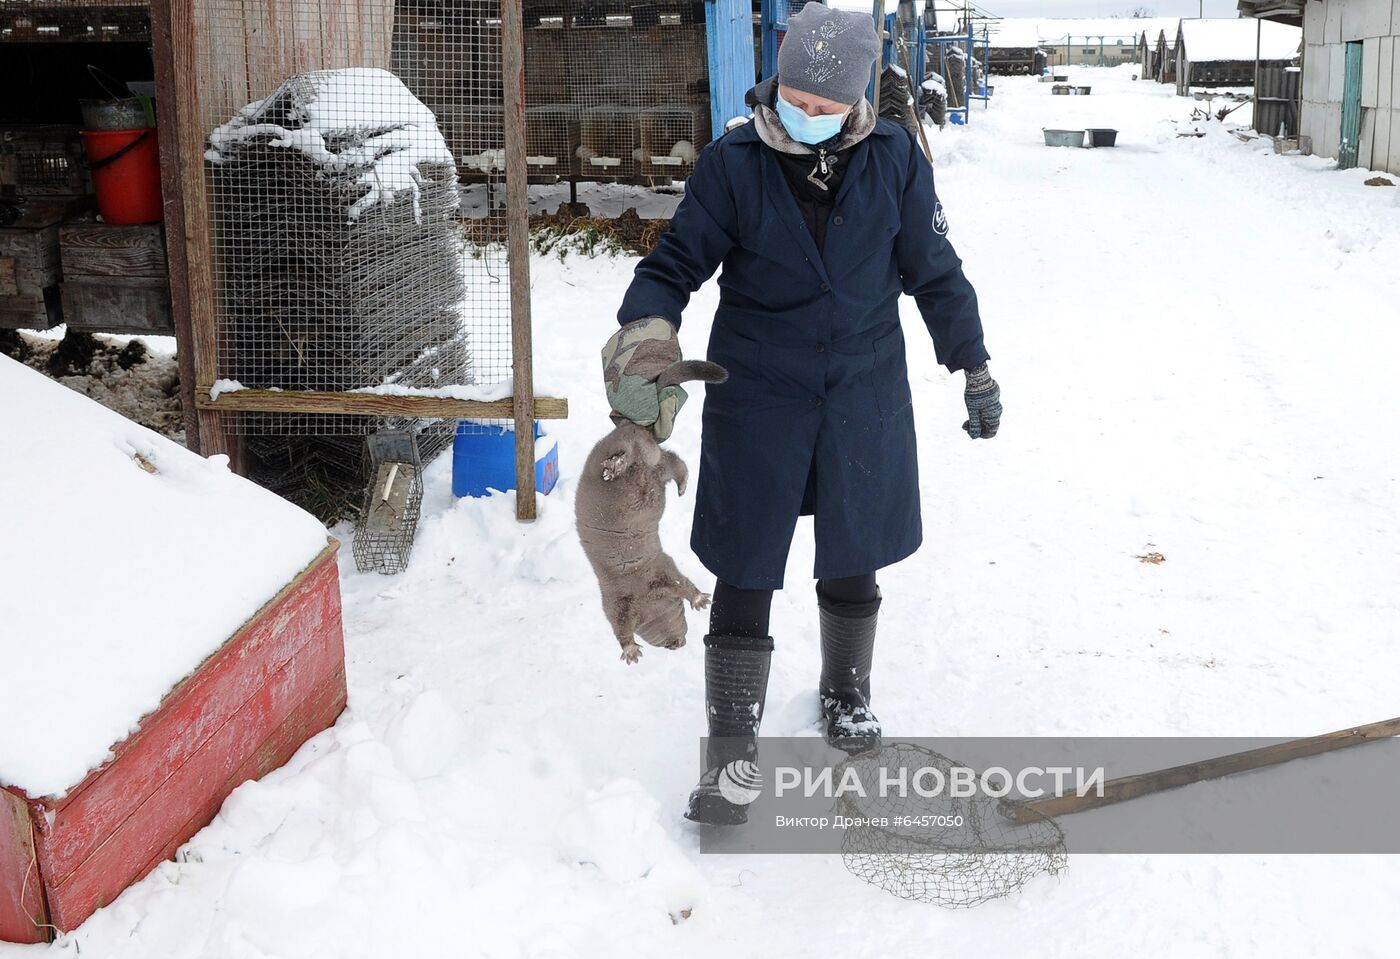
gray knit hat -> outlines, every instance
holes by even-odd
[[[834,10],[819,2],[808,2],[798,14],[791,16],[778,55],[778,80],[782,85],[847,104],[854,104],[863,97],[871,78],[871,67],[881,51],[881,42],[875,31],[871,14],[844,10]]]

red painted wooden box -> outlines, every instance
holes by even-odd
[[[158,709],[142,719],[139,730],[114,747],[113,756],[60,799],[28,796],[14,788],[0,788],[0,941],[45,942],[54,930],[70,931],[169,856],[211,820],[233,788],[283,765],[306,740],[333,723],[347,702],[336,544],[332,544],[197,669],[166,695]]]

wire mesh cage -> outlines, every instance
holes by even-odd
[[[710,141],[710,117],[708,109],[700,106],[663,106],[642,110],[640,124],[641,173],[650,179],[684,179],[692,170],[699,151],[697,143],[702,145]]]
[[[77,126],[56,124],[0,126],[0,196],[78,196],[87,192],[88,174]]]
[[[512,372],[510,298],[513,268],[507,255],[501,27],[497,0],[355,0],[337,5],[285,4],[276,25],[239,0],[207,0],[196,7],[195,70],[210,78],[200,103],[209,136],[207,169],[217,377],[262,390],[396,393],[500,382]],[[365,513],[371,466],[363,437],[389,428],[415,436],[420,467],[450,443],[456,423],[403,416],[246,412],[224,416],[228,432],[241,435],[253,478],[329,520]]]
[[[640,146],[640,108],[616,104],[591,107],[584,112],[581,120],[580,145],[578,153],[583,178],[630,178],[638,174],[642,152]]]
[[[579,112],[577,107],[567,104],[549,104],[541,106],[527,107],[527,164],[533,182],[552,182],[578,174],[577,158],[579,141]]]
[[[470,361],[462,315],[466,294],[461,269],[463,254],[456,167],[431,113],[392,75],[380,70],[350,69],[299,74],[212,132],[208,155],[215,218],[214,245],[220,280],[216,293],[219,362],[226,376],[248,387],[336,392],[389,386],[426,387],[470,382]],[[361,418],[262,413],[240,417],[238,428],[249,433],[360,432],[367,427]]]
[[[365,439],[369,481],[352,546],[357,568],[362,572],[396,573],[406,569],[420,517],[423,484],[421,476],[422,463],[415,434],[410,430],[386,430],[371,434]]]
[[[678,2],[563,5],[555,0],[526,0],[525,66],[530,148],[532,177],[537,181],[565,176],[585,180],[653,181],[689,173],[684,162],[677,164],[666,159],[672,146],[685,139],[698,152],[709,140],[708,63],[703,4]],[[664,158],[653,164],[646,154],[642,113],[654,109],[702,117],[655,155]],[[558,157],[567,152],[574,158],[568,173],[542,158]]]
[[[150,40],[149,0],[0,0],[0,42],[108,42],[119,41],[142,42]]]

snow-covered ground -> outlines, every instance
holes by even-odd
[[[904,304],[922,464],[926,541],[919,554],[880,575],[885,600],[876,659],[875,703],[889,733],[913,735],[1308,735],[1395,714],[1400,508],[1395,441],[1400,425],[1391,369],[1400,350],[1400,216],[1394,193],[1322,159],[1276,156],[1203,122],[1204,138],[1178,138],[1195,103],[1120,70],[1072,70],[1093,96],[1058,97],[1032,79],[997,78],[996,102],[966,127],[932,133],[938,182],[958,248],[978,289],[1007,415],[994,442],[970,442],[962,432],[961,381],[938,368],[912,301]],[[339,723],[264,782],[245,784],[180,855],[55,946],[0,949],[0,956],[176,957],[745,955],[1394,956],[1400,863],[1395,857],[1077,856],[1058,878],[1038,878],[1013,897],[961,912],[900,901],[851,877],[837,858],[704,855],[678,814],[697,770],[703,616],[692,614],[690,645],[623,667],[571,524],[576,469],[607,424],[597,357],[635,260],[623,258],[534,262],[536,367],[542,382],[567,384],[573,417],[555,425],[564,477],[532,526],[516,525],[509,496],[453,502],[446,458],[433,464],[412,569],[394,579],[356,573],[343,555],[351,707]],[[803,522],[774,612],[776,647],[765,733],[802,733],[817,711],[811,526]],[[1046,149],[1041,127],[1117,126],[1114,150]],[[662,536],[687,573],[706,581],[687,549],[690,498],[673,502]],[[702,355],[717,288],[696,295],[680,336],[690,356]],[[699,395],[670,443],[693,466],[698,462]]]

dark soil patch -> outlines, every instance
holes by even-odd
[[[109,351],[90,333],[69,329],[50,355],[48,361],[48,373],[54,377],[85,374],[89,372],[98,353],[118,352],[114,350]]]

